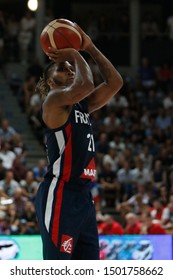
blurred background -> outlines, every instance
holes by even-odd
[[[27,246],[28,239],[37,241],[41,250],[39,231],[35,215],[34,201],[38,186],[46,171],[47,163],[43,133],[38,114],[41,102],[40,98],[34,91],[37,82],[41,75],[44,67],[48,61],[40,46],[39,37],[43,28],[47,23],[56,18],[65,18],[77,22],[90,36],[96,45],[111,61],[123,76],[124,86],[116,96],[103,108],[91,115],[93,124],[96,149],[97,177],[92,189],[93,198],[95,202],[100,240],[101,259],[172,259],[173,209],[173,56],[173,2],[169,0],[129,0],[85,1],[25,0],[0,0],[0,160],[0,259],[9,258],[38,259],[32,252],[27,255],[21,255],[19,247]],[[95,85],[99,84],[102,80],[97,67],[91,58],[86,57],[93,73]],[[157,246],[161,241],[168,250],[163,251]]]

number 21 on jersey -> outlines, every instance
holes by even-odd
[[[87,139],[89,139],[88,147],[88,151],[93,152],[95,151],[94,139],[93,135],[89,133],[88,135],[87,133]]]

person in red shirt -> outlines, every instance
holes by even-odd
[[[130,213],[127,213],[125,217],[126,223],[125,232],[123,233],[128,234],[140,234],[141,228],[141,224],[139,223],[137,215],[133,213],[129,212]]]
[[[157,198],[153,200],[152,205],[152,209],[151,207],[150,211],[152,218],[160,221],[161,219],[164,208],[164,207],[160,199]]]
[[[139,233],[144,234],[166,234],[166,232],[162,225],[158,223],[154,223],[154,220],[153,220],[150,212],[145,212],[144,214],[143,212],[141,219],[142,217],[142,223],[141,232]]]
[[[103,216],[103,222],[99,224],[98,229],[99,234],[102,235],[122,235],[124,232],[123,228],[116,220],[115,222],[114,218],[110,215],[107,214]]]

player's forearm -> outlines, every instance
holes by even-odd
[[[105,83],[109,84],[109,86],[116,86],[117,89],[117,87],[118,83],[120,87],[122,86],[123,82],[122,78],[120,74],[115,68],[112,64],[97,48],[94,44],[90,44],[86,50],[93,59],[98,66],[103,79]]]
[[[76,71],[75,78],[74,83],[75,83],[81,86],[85,84],[86,85],[91,86],[89,85],[93,85],[93,78],[91,70],[89,66],[83,57],[79,54],[79,53],[75,55],[75,62],[74,60],[75,66],[75,73]]]
[[[82,56],[79,53],[79,56],[76,56],[76,58],[74,62],[75,64],[75,78],[73,83],[69,89],[70,91],[69,95],[69,99],[70,103],[74,104],[74,103],[78,102],[88,96],[93,89],[94,87],[94,83],[92,74],[91,70],[89,66]]]

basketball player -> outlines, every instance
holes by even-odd
[[[47,172],[43,181],[40,185],[37,193],[36,204],[37,213],[43,245],[43,258],[47,260],[68,260],[72,259],[81,260],[95,260],[99,259],[99,246],[95,210],[90,191],[92,182],[95,178],[96,170],[94,158],[95,154],[94,140],[90,118],[90,113],[104,106],[120,89],[123,83],[121,76],[108,59],[98,50],[89,37],[82,29],[78,27],[82,37],[82,44],[81,51],[87,52],[94,60],[98,66],[104,82],[95,88],[91,71],[88,65],[79,52],[71,48],[67,49],[58,50],[51,48],[47,54],[52,61],[45,70],[43,76],[38,83],[36,89],[44,99],[42,106],[42,118],[45,135],[48,159],[49,163]]]

